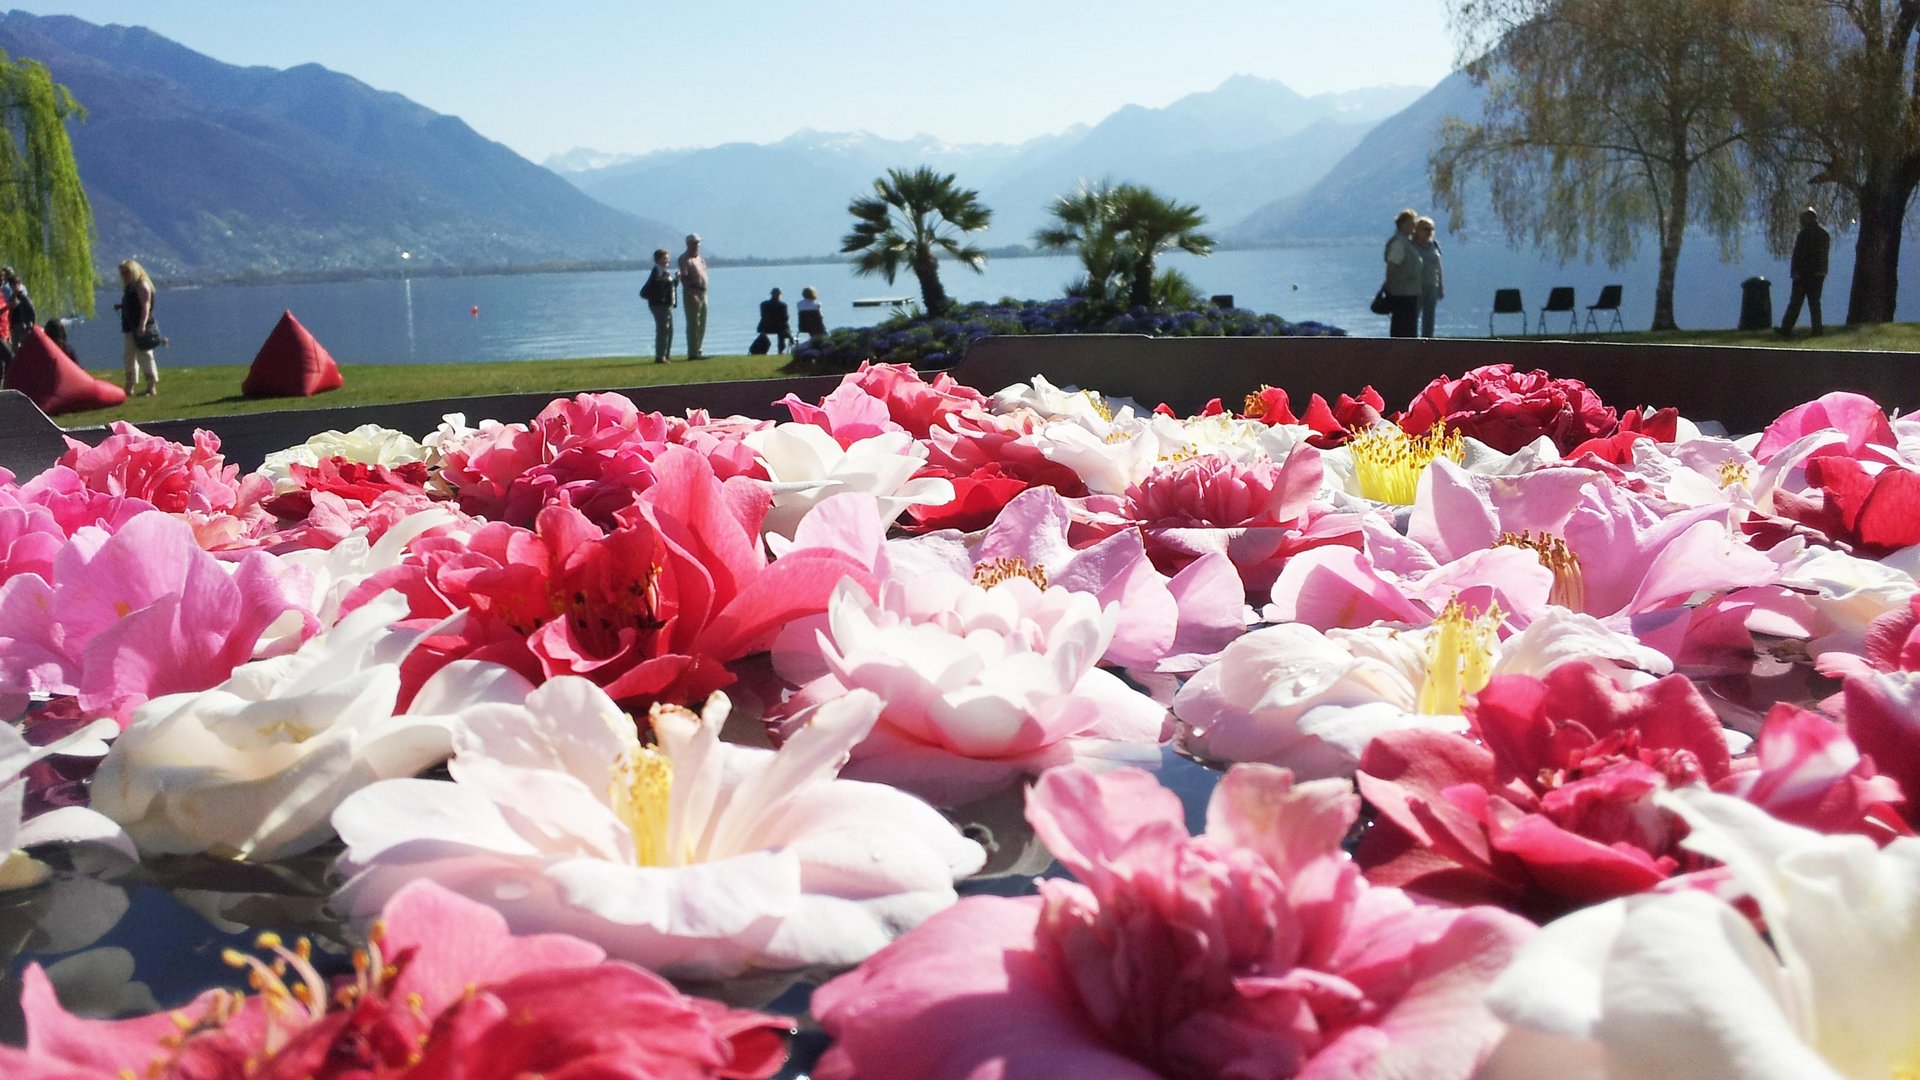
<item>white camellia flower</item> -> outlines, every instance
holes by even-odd
[[[1043,376],[1035,375],[1029,383],[1015,383],[994,394],[988,401],[989,409],[998,416],[1025,410],[1047,419],[1096,420],[1107,421],[1133,411],[1130,402],[1111,400],[1094,391],[1057,387]]]
[[[258,471],[273,480],[276,494],[298,489],[291,472],[293,464],[313,466],[323,460],[338,457],[362,464],[392,467],[427,461],[428,447],[403,432],[373,424],[366,424],[347,432],[332,430],[316,434],[302,444],[267,455]]]
[[[676,707],[656,707],[649,718],[658,744],[643,746],[632,721],[594,683],[561,676],[540,687],[522,707],[500,706],[468,712],[456,729],[450,781],[399,780],[373,785],[342,803],[333,820],[347,846],[341,866],[352,875],[337,898],[348,913],[371,917],[405,883],[424,877],[500,910],[517,933],[564,932],[594,942],[615,956],[678,978],[720,978],[746,971],[853,965],[956,899],[953,884],[983,866],[983,850],[927,805],[892,788],[836,778],[847,753],[872,727],[882,705],[874,695],[854,692],[816,708],[777,751],[726,744],[719,737],[731,704],[717,693],[700,716]]]
[[[47,879],[49,868],[30,855],[27,849],[44,846],[98,843],[132,858],[135,851],[118,825],[93,810],[76,806],[56,808],[22,822],[27,781],[22,774],[37,761],[56,755],[91,757],[107,753],[107,740],[118,728],[110,718],[96,721],[44,746],[31,746],[13,725],[0,723],[0,893],[39,884]]]
[[[375,543],[369,543],[367,529],[356,529],[329,548],[306,548],[278,556],[281,565],[299,567],[309,572],[311,586],[302,610],[291,610],[280,617],[264,631],[255,649],[255,656],[276,656],[292,651],[303,639],[306,614],[310,611],[323,631],[339,621],[342,604],[355,588],[375,574],[399,565],[410,542],[431,530],[461,520],[442,508],[419,511],[397,522]]]
[[[1807,645],[1813,655],[1829,652],[1864,654],[1866,629],[1876,618],[1908,608],[1920,586],[1911,574],[1895,565],[1861,558],[1828,547],[1816,546],[1806,549],[1783,564],[1780,584],[1797,592],[1826,621],[1819,634]]]
[[[951,482],[940,478],[913,478],[926,463],[927,449],[907,432],[889,432],[859,441],[844,449],[826,430],[811,424],[789,423],[747,433],[744,441],[763,460],[773,484],[774,501],[763,526],[765,532],[791,539],[802,518],[821,500],[844,492],[867,492],[880,500],[884,525],[893,523],[911,504],[937,505],[952,501],[955,493]]]
[[[408,604],[397,592],[385,592],[288,655],[241,665],[224,684],[206,691],[162,696],[141,706],[102,764],[92,784],[92,807],[121,823],[143,851],[174,854],[206,852],[265,862],[313,848],[330,837],[329,815],[345,796],[375,781],[415,775],[451,753],[450,727],[461,711],[483,704],[523,701],[532,685],[507,667],[476,661],[455,661],[427,680],[404,713],[396,709],[401,686],[399,662],[420,634],[390,628],[407,614]]]
[[[1920,1075],[1920,986],[1912,966],[1920,951],[1920,839],[1901,838],[1881,849],[1868,837],[1824,835],[1782,823],[1743,799],[1690,788],[1661,796],[1692,828],[1684,846],[1724,862],[1738,887],[1756,902],[1767,932],[1764,938],[1747,915],[1705,891],[1687,889],[1630,897],[1583,910],[1546,926],[1490,989],[1489,1005],[1512,1029],[1481,1073],[1482,1080],[1556,1077],[1571,1080],[1885,1080]]]
[[[1592,617],[1554,607],[1505,642],[1497,638],[1497,619],[1469,617],[1455,606],[1428,627],[1403,631],[1384,627],[1323,632],[1294,622],[1253,631],[1232,643],[1218,660],[1188,680],[1174,700],[1173,711],[1186,727],[1185,745],[1201,757],[1228,762],[1262,762],[1290,768],[1303,780],[1351,776],[1369,742],[1384,732],[1414,728],[1466,731],[1463,697],[1484,687],[1493,675],[1542,675],[1561,664],[1582,659],[1606,669],[1623,688],[1641,685],[1672,669],[1667,657],[1611,630]]]

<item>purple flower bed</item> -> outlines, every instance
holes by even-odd
[[[957,305],[941,318],[902,315],[872,327],[834,329],[818,344],[803,342],[795,348],[796,360],[849,368],[869,359],[911,363],[919,367],[939,367],[957,363],[971,343],[987,336],[1080,334],[1141,334],[1163,337],[1234,336],[1253,337],[1294,336],[1346,336],[1344,330],[1314,321],[1292,322],[1278,316],[1236,308],[1151,309],[1064,298],[1041,301],[1005,300]]]

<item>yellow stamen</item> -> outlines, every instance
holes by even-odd
[[[1536,535],[1527,530],[1519,533],[1502,533],[1494,546],[1516,547],[1533,551],[1541,564],[1553,574],[1554,583],[1548,598],[1550,603],[1576,611],[1584,610],[1584,574],[1578,558],[1571,550],[1565,540],[1544,532]]]
[[[973,583],[982,588],[990,588],[1014,578],[1026,578],[1043,591],[1048,587],[1049,579],[1044,566],[1028,564],[1025,560],[1017,557],[1002,557],[989,560],[976,566],[973,575]]]
[[[1421,436],[1409,436],[1394,424],[1379,424],[1348,443],[1354,466],[1356,482],[1363,496],[1378,502],[1400,505],[1413,505],[1421,475],[1434,460],[1445,457],[1457,463],[1465,459],[1465,439],[1460,433],[1447,431],[1444,425],[1437,425]]]
[[[1093,410],[1103,421],[1111,422],[1114,414],[1111,407],[1100,394],[1094,391],[1088,390],[1082,392],[1089,402]]]
[[[1499,627],[1505,616],[1496,605],[1484,613],[1471,617],[1457,601],[1450,603],[1433,625],[1427,649],[1427,673],[1418,698],[1418,712],[1424,715],[1461,715],[1466,697],[1484,688],[1492,677],[1492,652]]]
[[[1263,393],[1272,388],[1266,384],[1262,384],[1259,392],[1249,394],[1245,397],[1242,414],[1249,419],[1258,419],[1264,416],[1266,412],[1266,406],[1262,397]]]
[[[1719,485],[1723,490],[1737,486],[1750,486],[1752,481],[1751,470],[1743,463],[1736,460],[1729,460],[1721,463],[1719,467]]]
[[[669,806],[673,777],[673,764],[667,756],[649,747],[639,746],[624,756],[616,768],[610,795],[611,807],[632,833],[637,865],[660,866],[669,865],[671,846]]]

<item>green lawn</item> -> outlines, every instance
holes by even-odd
[[[244,398],[239,393],[247,366],[161,367],[159,395],[133,398],[121,407],[64,415],[57,421],[67,427],[91,426],[124,419],[136,422],[263,411],[342,407],[428,399],[701,382],[734,381],[780,377],[788,356],[722,356],[697,362],[675,361],[665,366],[637,357],[452,364],[341,365],[345,386],[340,390],[305,398]],[[96,376],[117,384],[124,374],[120,371],[95,370]]]
[[[1820,337],[1810,337],[1804,321],[1791,339],[1782,339],[1773,330],[1755,331],[1690,331],[1617,333],[1594,335],[1551,335],[1549,339],[1639,344],[1685,344],[1803,349],[1920,352],[1920,324],[1886,324],[1855,327],[1830,325]]]

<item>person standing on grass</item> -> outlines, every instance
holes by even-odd
[[[1790,265],[1791,287],[1790,299],[1778,332],[1782,338],[1791,338],[1803,301],[1808,306],[1812,336],[1823,335],[1822,298],[1825,278],[1828,274],[1831,243],[1830,233],[1821,224],[1816,210],[1808,208],[1801,214],[1801,227],[1792,252]]]
[[[1440,246],[1435,238],[1435,222],[1431,218],[1422,216],[1417,220],[1412,240],[1422,262],[1422,287],[1420,299],[1420,318],[1419,337],[1434,338],[1437,303],[1444,298],[1444,273]]]
[[[655,324],[655,363],[668,364],[673,334],[673,312],[676,302],[676,278],[669,266],[669,250],[662,248],[654,252],[654,264],[647,280],[640,290],[640,296],[646,301]]]
[[[707,319],[708,266],[700,253],[701,237],[690,233],[686,238],[686,250],[678,259],[678,270],[686,327],[687,357],[690,361],[706,359],[703,348]]]
[[[1385,245],[1384,256],[1386,275],[1385,284],[1390,310],[1390,336],[1397,338],[1414,338],[1418,330],[1423,285],[1424,263],[1413,240],[1414,230],[1420,215],[1412,209],[1402,211],[1395,219],[1395,232]]]
[[[138,339],[146,333],[146,328],[153,318],[155,295],[153,283],[147,273],[137,261],[130,259],[119,264],[119,274],[123,284],[123,295],[120,303],[115,305],[119,310],[124,343],[125,391],[132,396],[137,374],[145,378],[146,386],[139,396],[153,396],[157,394],[157,365],[152,347],[142,347]]]

